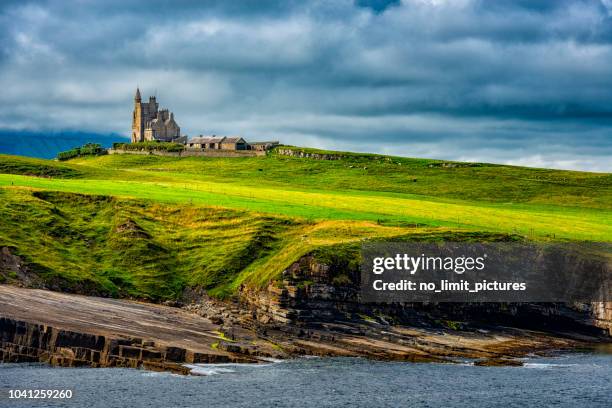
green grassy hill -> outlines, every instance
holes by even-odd
[[[480,238],[503,239],[515,235],[537,240],[569,240],[612,241],[612,175],[474,163],[461,163],[371,155],[340,153],[337,160],[319,160],[271,154],[265,157],[241,158],[174,158],[154,156],[110,155],[59,162],[0,155],[0,247],[7,247],[27,261],[33,275],[48,285],[65,290],[88,289],[115,296],[131,296],[158,300],[177,297],[185,287],[202,286],[219,295],[230,294],[241,285],[263,285],[278,277],[283,268],[306,253],[332,247],[339,253],[348,246],[353,254],[362,239],[476,239]],[[6,272],[0,279],[9,280],[17,278]]]

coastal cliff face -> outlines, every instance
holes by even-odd
[[[29,289],[0,284],[0,362],[42,362],[58,366],[127,367],[188,373],[184,365],[203,363],[244,363],[257,362],[264,358],[277,358],[286,356],[272,344],[258,338],[252,331],[236,326],[216,324],[210,320],[178,308],[134,301],[68,294],[45,290]]]
[[[114,338],[105,336],[59,329],[49,326],[7,318],[0,318],[0,362],[44,362],[55,366],[70,367],[88,366],[93,367],[125,367],[136,368],[143,367],[150,370],[169,371],[186,374],[190,371],[181,363],[208,363],[231,362],[227,356],[220,356],[216,359],[211,359],[211,355],[189,352],[183,348],[157,345],[152,341],[144,341],[138,338]]]
[[[46,290],[36,290],[0,285],[0,362],[44,362],[59,366],[136,367],[187,374],[189,370],[184,364],[235,362],[257,362],[264,358],[283,358],[302,355],[335,356],[354,356],[389,360],[454,362],[461,358],[475,359],[480,364],[517,364],[516,358],[527,354],[575,347],[580,344],[605,340],[609,336],[612,319],[610,303],[564,305],[560,304],[366,304],[359,302],[359,272],[348,256],[337,258],[335,248],[325,257],[316,252],[303,256],[283,271],[280,279],[259,290],[244,286],[237,297],[224,300],[210,298],[204,290],[187,290],[183,295],[183,309],[140,302],[73,295]],[[37,286],[39,277],[7,248],[1,252],[4,273],[17,276],[24,286]]]
[[[302,324],[313,322],[338,320],[342,321],[371,320],[386,324],[393,323],[422,326],[437,324],[458,329],[466,328],[473,324],[496,324],[501,321],[521,327],[557,331],[568,330],[596,335],[612,335],[612,302],[576,303],[572,304],[550,303],[517,304],[475,303],[403,304],[364,304],[359,302],[359,271],[336,271],[333,265],[322,263],[312,255],[306,255],[283,271],[281,280],[270,284],[267,288],[259,291],[244,289],[241,294],[246,305],[251,308],[256,320],[261,323]],[[338,284],[338,272],[343,273]]]
[[[597,302],[590,305],[591,309],[590,308],[591,314],[594,318],[594,325],[598,327],[604,328],[608,330],[610,336],[612,337],[612,302]]]

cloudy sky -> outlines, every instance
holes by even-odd
[[[127,1],[123,0],[25,1],[1,1],[0,8],[0,131],[60,132],[65,130],[129,135],[134,90],[138,83],[144,96],[155,93],[163,106],[172,109],[185,134],[240,134],[248,140],[280,139],[283,143],[344,150],[379,152],[400,155],[612,172],[612,0],[449,0],[225,1]]]

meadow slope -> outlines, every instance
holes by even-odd
[[[353,252],[362,239],[511,239],[518,236],[539,240],[567,240],[612,241],[612,175],[471,163],[461,163],[344,153],[340,160],[320,160],[283,156],[271,152],[267,157],[241,158],[173,158],[153,156],[115,155],[74,159],[63,163],[0,155],[0,247],[6,247],[29,263],[34,278],[61,289],[78,291],[85,287],[108,295],[158,299],[177,298],[185,287],[204,287],[219,295],[230,294],[243,284],[264,285],[277,277],[284,267],[306,253],[332,246],[342,254],[341,246],[351,246]],[[9,280],[19,278],[7,272],[0,279]]]

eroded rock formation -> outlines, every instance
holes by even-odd
[[[409,325],[426,326],[434,322],[453,321],[454,328],[463,328],[470,324],[486,324],[493,325],[501,321],[519,327],[555,331],[574,331],[596,336],[612,335],[612,302],[580,303],[569,304],[555,303],[512,304],[506,303],[459,303],[417,304],[364,304],[359,301],[358,271],[345,271],[341,284],[334,284],[339,274],[332,266],[319,262],[312,254],[303,257],[284,271],[280,281],[271,283],[265,290],[255,290],[243,288],[242,299],[260,323],[267,324],[271,322],[282,324],[306,324],[310,322],[333,321],[353,321],[366,318],[385,324],[395,323]]]
[[[168,346],[158,346],[152,341],[146,341],[136,338],[117,338],[59,329],[50,326],[37,324],[6,318],[0,318],[0,331],[2,342],[0,348],[0,362],[44,362],[55,366],[72,367],[84,366],[97,367],[128,367],[135,368],[144,367],[148,369],[170,371],[186,374],[190,371],[181,363],[194,363],[229,362],[233,360],[227,356],[221,355],[214,356],[188,351],[183,348]]]

